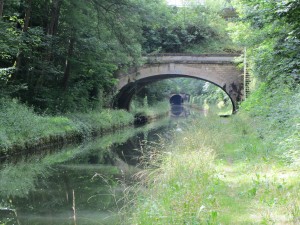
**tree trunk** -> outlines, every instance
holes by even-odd
[[[24,23],[23,32],[26,32],[28,30],[29,26],[30,19],[32,6],[32,0],[26,0],[25,3],[25,14]]]
[[[54,0],[52,4],[50,20],[50,22],[48,26],[48,31],[46,32],[50,35],[55,35],[57,33],[59,17],[60,13],[60,9],[62,2],[62,0]]]
[[[25,0],[25,12],[24,21],[24,25],[23,30],[22,28],[23,33],[27,32],[27,31],[29,27],[30,18],[32,7],[32,0]],[[23,51],[19,50],[18,54],[17,54],[15,63],[14,65],[17,69],[17,73],[15,78],[19,77],[21,72],[20,70],[22,62],[22,52]]]
[[[3,14],[4,0],[0,0],[0,20],[2,18]]]
[[[67,90],[69,80],[70,76],[70,68],[71,70],[70,58],[71,58],[73,54],[75,41],[75,37],[74,36],[70,38],[69,41],[68,54],[66,59],[65,66],[64,75],[62,85],[64,90]]]

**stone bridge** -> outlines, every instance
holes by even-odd
[[[233,61],[237,55],[229,54],[199,55],[177,54],[160,54],[158,55],[145,57],[146,62],[143,66],[136,68],[132,68],[129,72],[125,73],[119,72],[118,77],[119,81],[118,86],[118,93],[116,96],[114,104],[117,108],[129,109],[130,102],[133,95],[139,91],[144,86],[152,82],[164,79],[179,77],[189,77],[204,80],[214,84],[223,89],[228,95],[232,102],[234,112],[236,111],[238,104],[244,97],[243,93],[244,81],[244,72],[238,69]]]

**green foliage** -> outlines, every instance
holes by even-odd
[[[0,99],[0,154],[10,154],[17,149],[21,149],[25,151],[28,148],[34,146],[40,146],[62,140],[62,139],[66,140],[74,137],[78,138],[79,137],[87,138],[97,134],[102,134],[119,129],[126,126],[133,124],[134,120],[134,115],[137,113],[141,113],[150,118],[153,118],[164,115],[169,111],[169,102],[161,102],[154,106],[145,105],[140,107],[141,108],[135,107],[131,113],[123,110],[107,110],[92,111],[84,113],[71,113],[60,116],[47,116],[37,115],[33,110],[33,109],[19,103],[18,101],[9,99]]]
[[[147,98],[147,102],[146,103],[150,106],[155,106],[159,102],[165,101],[176,87],[175,86],[171,79],[166,79],[168,80],[163,80],[151,83],[150,84],[143,87],[133,96],[133,100],[134,104],[139,107],[143,107],[145,104],[144,105],[145,98]]]
[[[13,61],[18,52],[18,47],[20,35],[20,31],[16,28],[16,23],[18,22],[16,17],[13,16],[6,19],[8,21],[0,20],[0,28],[1,26],[0,33],[0,38],[1,36],[0,43],[0,59],[1,65],[0,63],[1,68],[10,67],[13,65]]]
[[[214,181],[209,178],[215,173],[211,165],[214,159],[214,153],[209,149],[205,149],[199,146],[193,135],[188,137],[183,134],[182,138],[175,137],[172,145],[165,145],[167,144],[148,146],[147,152],[150,156],[150,167],[148,171],[144,171],[143,177],[148,177],[144,181],[148,188],[143,194],[145,196],[137,199],[136,204],[133,208],[137,209],[133,213],[133,217],[130,223],[137,224],[181,224],[186,223],[199,224],[200,222],[211,221],[210,216],[213,213],[210,207],[215,204],[213,198],[209,199],[206,197],[214,192],[206,188],[207,184]],[[159,169],[151,169],[152,165],[155,168],[159,165]],[[191,150],[191,146],[196,147]],[[158,149],[156,149],[164,147],[158,151]]]
[[[247,47],[248,59],[251,69],[252,75],[262,81],[267,82],[267,86],[272,89],[285,88],[294,89],[299,81],[299,65],[300,57],[299,52],[300,46],[300,42],[297,29],[298,21],[290,19],[297,17],[300,7],[297,1],[291,0],[282,2],[262,1],[242,1],[234,1],[236,7],[240,16],[240,20],[231,26],[231,33],[234,40],[241,45]]]
[[[267,85],[263,84],[256,92],[251,95],[249,99],[243,103],[241,107],[250,115],[260,121],[264,121],[265,126],[260,128],[260,132],[269,136],[269,142],[273,139],[277,139],[276,143],[277,145],[276,151],[285,153],[284,154],[283,158],[289,158],[291,163],[299,164],[300,157],[299,148],[300,139],[299,138],[299,117],[300,113],[299,98],[299,87],[293,94],[288,88],[276,92],[272,91],[269,91]]]
[[[168,21],[163,20],[160,24],[154,24],[155,26],[147,24],[143,25],[143,37],[144,35],[143,50],[147,53],[166,52],[170,53],[175,52],[204,53],[211,53],[234,52],[237,50],[233,46],[225,30],[227,25],[225,20],[222,16],[221,10],[226,6],[225,1],[216,1],[218,2],[208,1],[203,4],[194,4],[192,1],[181,8],[169,8],[157,12],[163,15],[163,17],[168,19]]]
[[[236,23],[232,24],[232,36],[237,43],[247,47],[248,62],[253,80],[258,80],[257,90],[254,90],[249,99],[242,104],[242,108],[247,111],[250,115],[266,122],[266,126],[261,129],[261,133],[267,133],[270,138],[277,139],[276,143],[278,148],[274,148],[278,151],[290,155],[291,160],[295,162],[299,162],[297,150],[299,143],[298,132],[299,102],[297,98],[299,91],[300,72],[299,74],[300,50],[299,21],[296,19],[299,14],[300,6],[298,2],[293,0],[283,1],[247,1],[241,0],[233,2],[239,13],[240,19]]]
[[[225,29],[227,23],[222,17],[222,9],[226,6],[225,1],[206,1],[206,5],[194,4],[192,0],[185,8],[168,7],[163,1],[127,0],[118,1],[98,0],[87,1],[83,0],[76,1],[66,0],[37,0],[27,1],[15,0],[4,3],[4,14],[0,22],[0,86],[4,90],[0,95],[16,97],[22,102],[34,107],[36,111],[51,113],[79,112],[98,109],[110,106],[110,101],[113,95],[116,83],[115,73],[118,68],[124,69],[141,64],[141,53],[160,52],[191,52],[196,53],[219,52],[228,52],[232,46]],[[163,100],[156,96],[157,100]],[[148,101],[151,105],[151,97]],[[31,17],[26,16],[29,12]]]
[[[16,97],[39,110],[53,113],[81,111],[109,106],[110,102],[103,99],[110,99],[113,94],[114,87],[117,81],[114,77],[115,71],[120,67],[126,67],[139,64],[141,36],[140,26],[149,6],[155,4],[145,1],[124,0],[111,2],[106,0],[81,1],[59,0],[25,1],[16,0],[12,1],[5,1],[3,18],[0,19],[0,66],[0,87],[5,90],[5,95]],[[30,18],[25,16],[25,10],[30,14]]]
[[[24,147],[25,143],[29,141],[33,141],[38,140],[43,137],[47,137],[50,135],[56,135],[59,133],[65,133],[73,129],[74,129],[75,124],[71,121],[64,117],[52,117],[54,118],[38,116],[34,113],[32,109],[18,103],[18,102],[9,100],[1,99],[0,104],[1,104],[0,111],[1,116],[0,117],[1,130],[0,145],[0,150],[8,149],[14,145],[20,145]]]

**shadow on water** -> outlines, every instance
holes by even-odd
[[[129,128],[87,142],[77,146],[70,146],[34,155],[21,157],[16,161],[5,161],[0,164],[0,224],[10,225],[15,224],[45,225],[52,224],[78,224],[82,225],[103,224],[120,224],[119,210],[123,205],[124,189],[134,182],[131,176],[142,169],[139,164],[145,144],[159,142],[160,138],[167,139],[171,137],[171,133],[177,130],[181,119],[193,114],[183,106],[171,108],[170,117],[138,128]]]

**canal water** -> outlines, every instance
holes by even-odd
[[[129,128],[91,140],[76,146],[70,146],[27,156],[19,156],[17,160],[2,160],[0,168],[0,224],[10,225],[14,224],[19,225],[60,225],[73,224],[82,225],[105,224],[121,224],[119,213],[124,204],[124,191],[129,185],[134,184],[133,175],[143,169],[142,160],[148,145],[158,143],[161,138],[168,140],[174,132],[181,132],[186,117],[190,115],[190,111],[180,107],[174,107],[169,117],[141,127]]]

